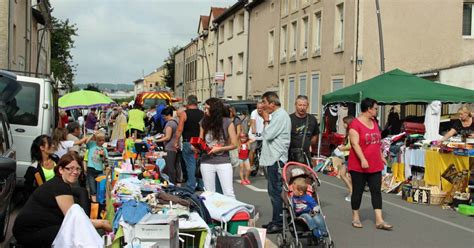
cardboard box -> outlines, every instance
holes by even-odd
[[[157,245],[161,248],[179,248],[179,224],[177,216],[165,215],[155,215],[154,214],[155,218],[142,219],[142,221],[134,226],[135,238],[138,238],[142,243],[146,243],[150,244]]]
[[[412,199],[413,203],[428,205],[430,204],[431,190],[430,188],[424,187],[419,187],[417,188],[413,187],[411,192],[412,194]]]

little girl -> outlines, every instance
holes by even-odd
[[[346,136],[345,140],[343,144],[337,147],[338,150],[342,153],[342,157],[339,157],[339,160],[335,159],[334,158],[333,162],[336,168],[338,168],[338,176],[346,185],[348,189],[349,193],[345,198],[346,201],[350,202],[352,191],[352,183],[351,179],[348,175],[347,170],[347,162],[350,149],[351,151],[351,146],[349,138],[349,132],[348,128],[350,124],[354,119],[354,117],[349,115],[343,118],[344,127],[346,128]]]
[[[239,157],[240,167],[240,172],[241,184],[243,185],[247,185],[251,184],[250,180],[248,179],[251,171],[249,160],[249,147],[253,140],[249,139],[247,133],[240,133]]]

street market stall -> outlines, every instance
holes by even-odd
[[[474,145],[471,140],[452,139],[448,142],[440,143],[435,140],[425,139],[423,125],[421,135],[417,135],[405,124],[405,132],[395,138],[384,139],[385,155],[391,158],[391,168],[393,173],[386,182],[387,191],[401,192],[404,185],[407,190],[402,194],[407,200],[430,204],[429,193],[433,192],[432,200],[438,198],[430,203],[441,204],[451,204],[456,201],[453,197],[459,196],[460,201],[466,203],[470,201],[462,201],[471,189],[471,203],[474,196],[472,189],[473,185],[468,186],[468,182],[472,183],[474,175]],[[474,91],[467,89],[445,85],[420,78],[411,74],[396,69],[373,78],[322,96],[322,102],[325,108],[332,104],[343,103],[360,103],[363,98],[374,98],[380,105],[418,103],[430,104],[435,101],[443,103],[474,103]],[[438,196],[442,194],[445,198],[440,200]],[[413,199],[419,196],[424,199]]]
[[[155,143],[158,137],[148,137],[143,140],[128,138],[125,142],[124,150],[120,152],[116,147],[109,147],[109,160],[110,169],[105,178],[106,182],[106,189],[103,197],[106,203],[107,219],[113,223],[114,232],[106,235],[107,247],[154,247],[158,245],[162,247],[210,247],[213,227],[220,226],[231,233],[236,234],[238,226],[247,226],[251,217],[254,213],[253,206],[222,195],[217,193],[205,192],[199,195],[184,188],[178,187],[169,182],[167,176],[163,171],[166,165],[163,158],[167,154]],[[237,218],[243,215],[247,216],[244,218]]]

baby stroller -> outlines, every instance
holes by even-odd
[[[327,235],[316,238],[304,220],[304,219],[296,216],[292,203],[292,191],[291,184],[293,180],[299,177],[305,177],[308,185],[308,189],[307,193],[311,195],[318,205],[321,206],[320,203],[317,188],[320,184],[317,174],[313,170],[312,168],[304,164],[295,162],[288,162],[283,168],[282,172],[283,188],[282,194],[283,202],[283,228],[282,233],[277,236],[277,243],[279,247],[326,247],[324,248],[335,247],[326,224]],[[324,214],[321,208],[319,213],[324,219]]]

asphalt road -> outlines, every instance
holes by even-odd
[[[383,193],[383,209],[385,221],[395,226],[392,232],[375,229],[374,216],[370,200],[370,193],[364,194],[361,210],[362,229],[356,229],[351,226],[351,204],[343,200],[347,192],[341,181],[336,178],[323,175],[319,177],[323,182],[319,190],[319,194],[321,201],[321,206],[325,215],[328,227],[336,247],[378,247],[391,248],[428,247],[432,248],[453,247],[459,248],[474,247],[474,218],[463,216],[451,210],[444,210],[438,206],[425,206],[408,203],[402,200],[400,196]],[[234,187],[238,199],[244,202],[254,204],[259,212],[260,218],[257,222],[257,226],[267,223],[271,220],[271,204],[266,190],[267,180],[263,177],[258,177],[253,179],[251,187],[243,186],[235,182]],[[268,235],[269,239],[276,243],[276,235]]]
[[[321,201],[321,206],[326,217],[326,221],[336,248],[347,247],[354,248],[363,247],[406,248],[417,247],[442,248],[446,247],[455,248],[474,248],[474,218],[462,216],[452,210],[444,210],[438,206],[426,206],[411,204],[404,201],[398,196],[391,194],[383,194],[383,208],[385,220],[394,226],[394,230],[390,232],[375,229],[373,210],[371,206],[369,193],[364,194],[361,210],[361,217],[364,228],[356,229],[351,226],[351,212],[350,203],[343,201],[346,191],[341,181],[333,177],[321,175],[322,184],[318,191]],[[252,179],[252,185],[244,186],[237,182],[238,177],[236,173],[234,187],[237,199],[255,205],[260,217],[256,224],[258,226],[269,222],[271,218],[271,207],[270,200],[266,191],[267,182],[264,176],[258,176]],[[276,235],[266,235],[275,245],[276,243]],[[11,226],[19,209],[17,209],[12,213]],[[6,242],[0,244],[1,248],[8,247]]]

